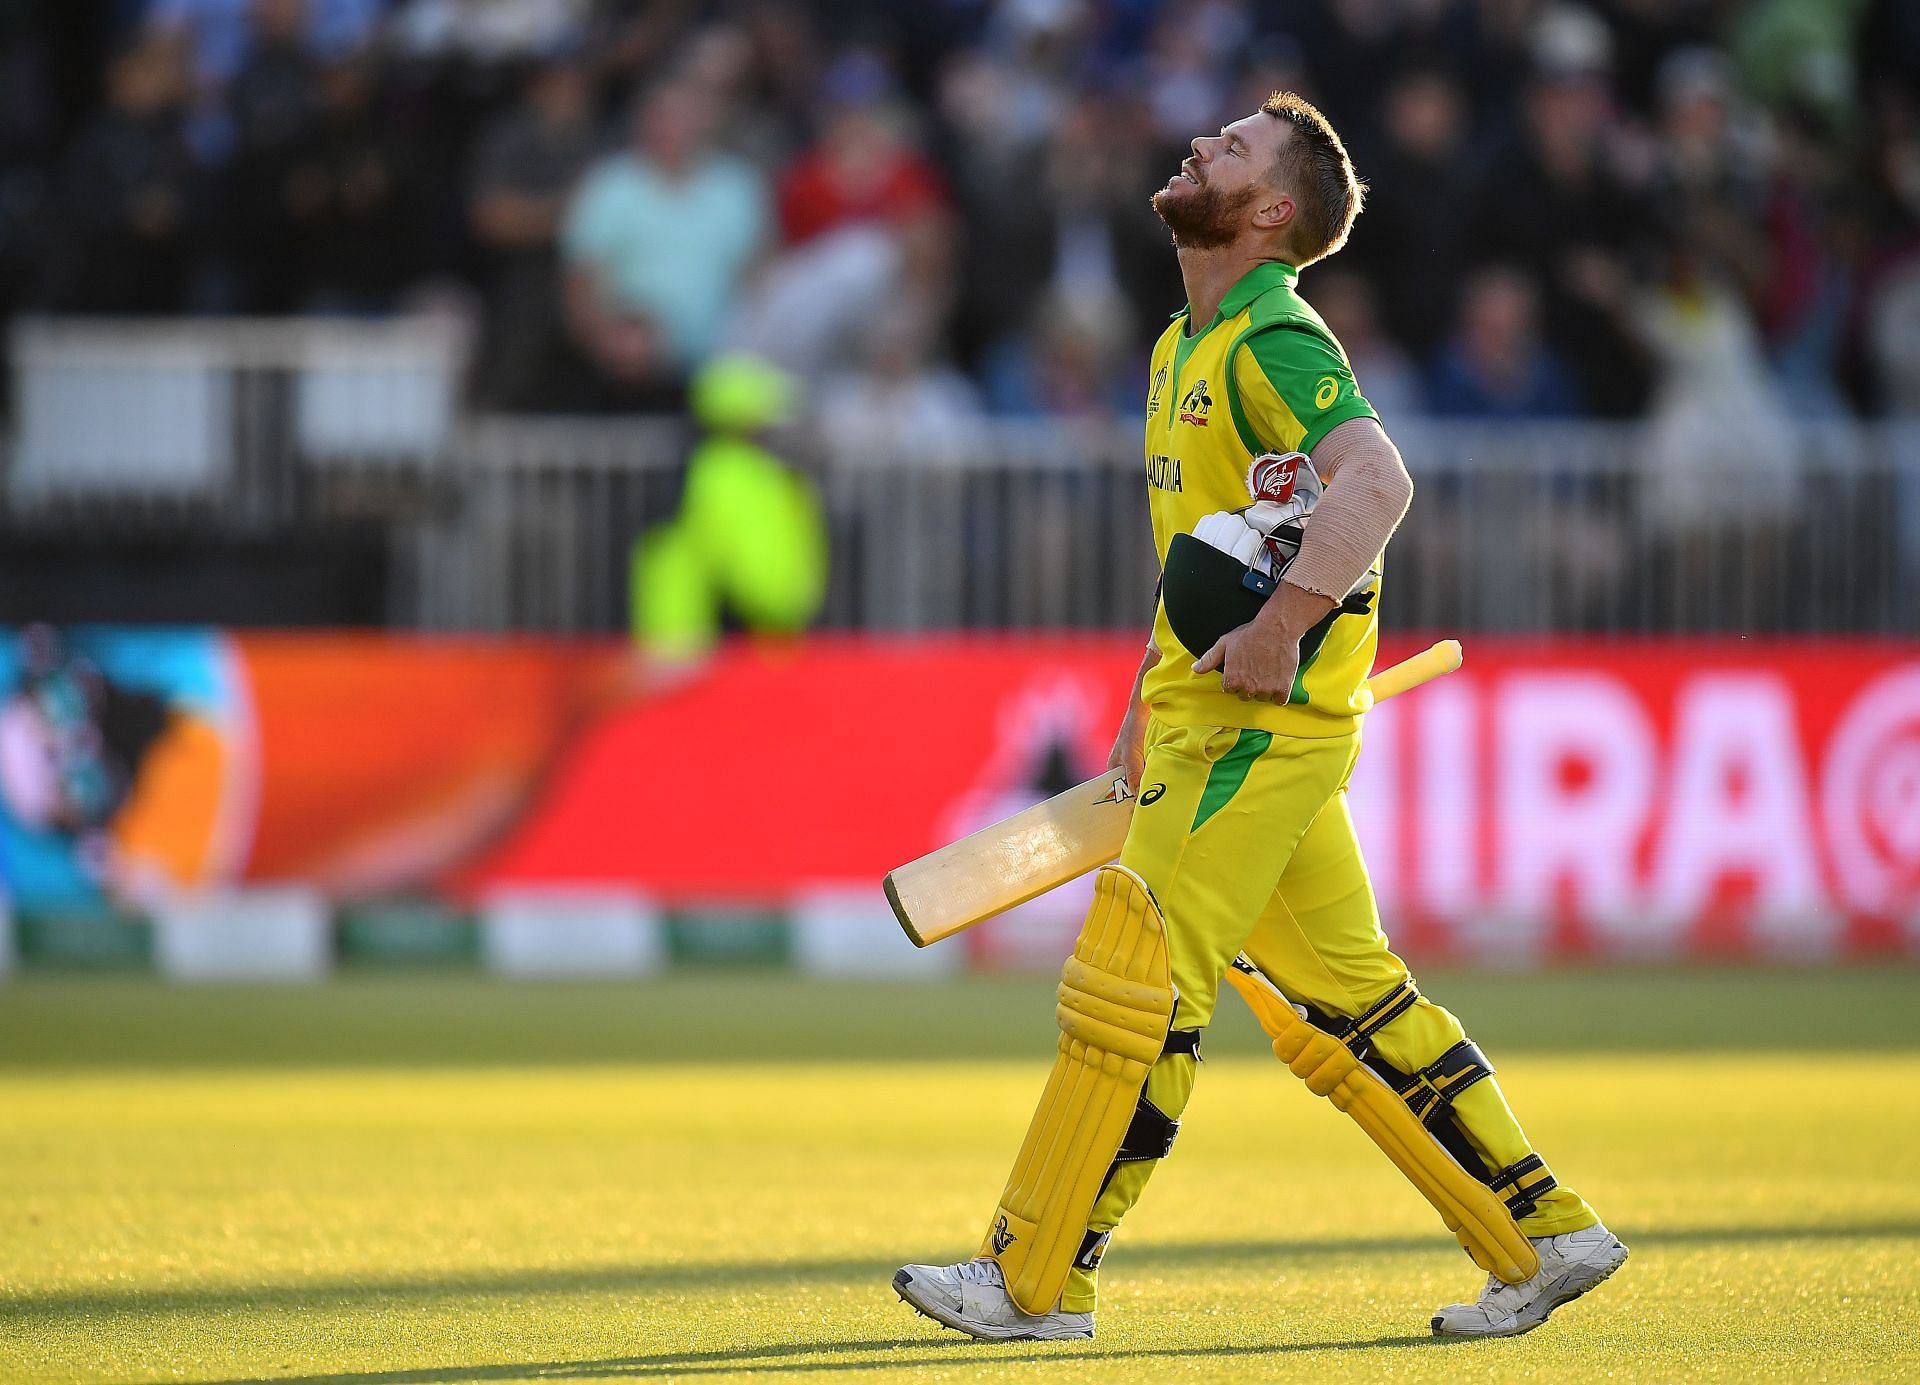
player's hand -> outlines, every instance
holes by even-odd
[[[1256,619],[1223,635],[1191,668],[1197,675],[1219,670],[1224,689],[1245,699],[1285,703],[1290,695],[1299,664],[1298,636],[1272,622]]]
[[[1147,716],[1141,703],[1135,702],[1126,714],[1109,757],[1108,769],[1125,769],[1129,791],[1137,793],[1142,775],[1144,760],[1144,739]]]

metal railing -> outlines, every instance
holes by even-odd
[[[307,531],[340,520],[381,525],[389,550],[388,617],[396,626],[445,630],[618,631],[627,624],[629,551],[638,534],[673,514],[692,434],[683,420],[469,418],[456,409],[465,340],[442,323],[16,323],[14,328],[16,423],[0,506],[8,533],[77,523],[108,531]],[[1920,633],[1920,421],[1806,427],[1773,466],[1697,462],[1640,425],[1390,423],[1417,481],[1414,508],[1389,551],[1383,619],[1398,628],[1517,632]],[[1097,426],[983,422],[941,438],[917,438],[910,456],[863,446],[860,437],[820,433],[791,439],[793,455],[817,475],[831,526],[832,574],[824,624],[848,629],[1139,627],[1147,616],[1155,576],[1137,421]]]
[[[1680,471],[1642,425],[1441,423],[1399,422],[1392,429],[1416,477],[1415,504],[1389,550],[1383,619],[1400,628],[1524,633],[1709,631],[1742,634],[1808,632],[1920,633],[1920,420],[1872,425],[1832,424],[1803,430],[1786,473],[1721,463]],[[825,471],[836,540],[833,622],[884,628],[1134,626],[1144,621],[1154,577],[1137,425],[1100,430],[1004,426],[976,431],[901,460],[842,448]]]

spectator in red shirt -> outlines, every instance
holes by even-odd
[[[945,219],[949,204],[947,190],[935,167],[914,146],[906,112],[886,103],[876,101],[842,105],[829,116],[816,143],[786,168],[776,192],[783,243],[794,247],[845,225],[880,222],[903,229],[912,223]]]

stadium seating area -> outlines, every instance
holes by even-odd
[[[1696,431],[1743,417],[1739,446],[1761,453],[1780,418],[1920,411],[1920,17],[1896,0],[1193,0],[989,0],[944,4],[651,0],[135,0],[85,7],[21,0],[0,10],[0,314],[459,314],[481,325],[470,396],[486,409],[581,412],[676,409],[689,369],[722,343],[755,346],[804,369],[822,407],[843,425],[922,439],[983,415],[1076,416],[1131,413],[1148,342],[1181,291],[1146,194],[1179,159],[1184,142],[1281,86],[1308,92],[1346,134],[1373,195],[1348,251],[1309,282],[1383,415],[1674,417]]]

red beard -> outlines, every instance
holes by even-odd
[[[1170,197],[1168,188],[1160,190],[1152,198],[1153,209],[1171,230],[1175,247],[1205,250],[1232,244],[1245,224],[1245,215],[1256,199],[1259,190],[1251,185],[1231,194],[1221,194],[1210,184],[1200,184],[1193,193]]]

